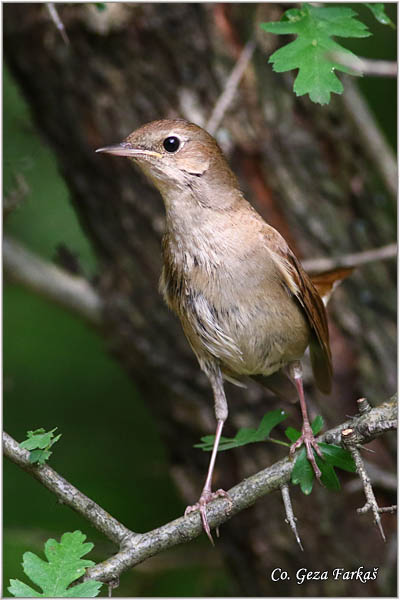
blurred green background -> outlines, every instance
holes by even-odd
[[[4,429],[19,441],[25,439],[27,430],[42,427],[49,429],[57,426],[62,435],[50,460],[51,466],[128,527],[137,531],[149,530],[181,515],[184,507],[169,476],[165,451],[146,407],[145,399],[140,398],[132,382],[108,353],[102,338],[78,319],[56,306],[6,281],[4,285],[3,316]],[[96,260],[70,205],[68,191],[58,172],[54,155],[35,129],[27,107],[8,72],[3,70],[3,183],[5,196],[15,188],[15,174],[23,175],[30,189],[19,208],[7,218],[3,229],[42,257],[53,260],[60,242],[77,254],[85,274],[93,277],[96,271]],[[27,550],[41,554],[44,542],[50,537],[60,538],[65,531],[82,530],[96,546],[90,557],[97,562],[109,556],[116,549],[83,519],[66,507],[59,505],[53,496],[34,480],[11,463],[5,460],[3,475],[4,486],[3,595],[6,595],[10,577],[27,581],[21,568],[22,554]],[[203,536],[190,544],[154,558],[122,577],[120,586],[113,596],[185,596],[235,595],[233,584],[214,552],[211,557],[208,543]],[[365,78],[359,82],[392,146],[396,148],[396,125],[390,120],[394,107],[387,104],[396,102],[396,81],[387,79]],[[375,34],[370,40],[351,40],[346,46],[365,56],[394,59],[396,55],[396,33],[378,24],[364,9],[361,16]],[[392,4],[387,11],[395,21],[396,4]],[[102,597],[108,594],[103,586]]]

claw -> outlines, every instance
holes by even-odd
[[[220,489],[215,492],[211,492],[204,489],[199,500],[196,504],[187,507],[185,511],[184,516],[186,516],[191,513],[198,510],[200,513],[203,528],[213,546],[215,545],[213,539],[208,521],[206,512],[207,508],[207,504],[214,500],[218,498],[225,498],[228,502],[228,508],[227,512],[231,511],[233,505],[232,500],[229,495],[225,490]],[[217,537],[219,537],[219,532],[217,527]]]
[[[306,449],[306,454],[309,461],[310,462],[316,477],[319,481],[321,476],[321,472],[316,462],[315,457],[313,450],[313,448],[319,457],[323,458],[322,453],[315,439],[314,435],[310,426],[308,423],[303,423],[302,434],[295,443],[294,442],[290,448],[290,457],[293,458],[294,453],[300,446],[304,444]]]

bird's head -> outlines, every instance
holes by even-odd
[[[144,172],[165,197],[171,189],[182,189],[187,188],[194,189],[207,188],[211,185],[221,188],[227,186],[237,188],[237,182],[214,138],[199,126],[181,119],[166,119],[151,122],[134,131],[122,142],[118,144],[98,149],[97,152],[104,152],[132,159]]]

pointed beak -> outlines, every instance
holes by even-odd
[[[104,147],[97,149],[96,148],[96,152],[102,152],[120,156],[135,158],[146,157],[152,156],[151,157],[161,158],[162,154],[154,151],[148,150],[141,148],[135,148],[128,142],[122,142],[122,143]]]

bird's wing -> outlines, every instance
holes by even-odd
[[[313,372],[318,388],[325,393],[329,393],[331,389],[332,369],[332,361],[329,340],[329,333],[325,308],[320,296],[306,272],[283,238],[274,230],[268,232],[268,246],[275,264],[282,275],[284,284],[297,300],[304,310],[311,328],[310,355]]]

